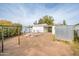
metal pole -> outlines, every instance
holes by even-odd
[[[2,25],[2,52],[4,52],[4,29]]]

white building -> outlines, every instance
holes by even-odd
[[[36,24],[38,25],[33,25],[32,30],[32,32],[48,32],[48,27],[50,27],[46,24]]]
[[[55,35],[55,26],[52,26],[52,34]]]

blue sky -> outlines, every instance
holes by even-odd
[[[42,17],[46,15],[48,15],[54,17],[55,21],[55,23],[62,23],[63,20],[66,20],[67,24],[71,25],[74,24],[79,23],[79,4],[66,4],[68,3],[64,4],[58,4],[54,3],[48,4],[44,3],[40,4],[37,3],[37,4],[30,3],[29,5],[28,3],[24,4],[23,3],[21,4],[10,4],[12,3],[6,4],[1,4],[0,2],[0,19],[5,19],[9,20],[13,22],[18,22],[24,25],[29,25],[33,24],[34,21],[38,20]]]

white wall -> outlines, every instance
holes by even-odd
[[[52,26],[52,34],[55,35],[55,26]]]
[[[32,32],[44,32],[44,27],[40,27],[42,26],[38,27],[34,27],[32,28]]]

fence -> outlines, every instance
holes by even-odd
[[[7,38],[15,36],[18,36],[17,42],[18,40],[17,44],[20,45],[20,35],[22,34],[26,34],[24,33],[30,32],[30,27],[24,26],[0,26],[0,41],[1,45],[0,48],[1,46],[1,51],[4,52],[4,42],[6,39]]]
[[[2,43],[2,53],[4,50],[4,41],[6,38],[16,36],[22,34],[21,33],[21,27],[17,26],[0,26],[0,40]],[[18,37],[18,43],[20,46],[20,41],[19,36]]]
[[[55,38],[59,40],[63,40],[70,41],[74,39],[74,33],[73,29],[74,31],[74,26],[70,25],[62,25],[58,26],[55,26]]]

